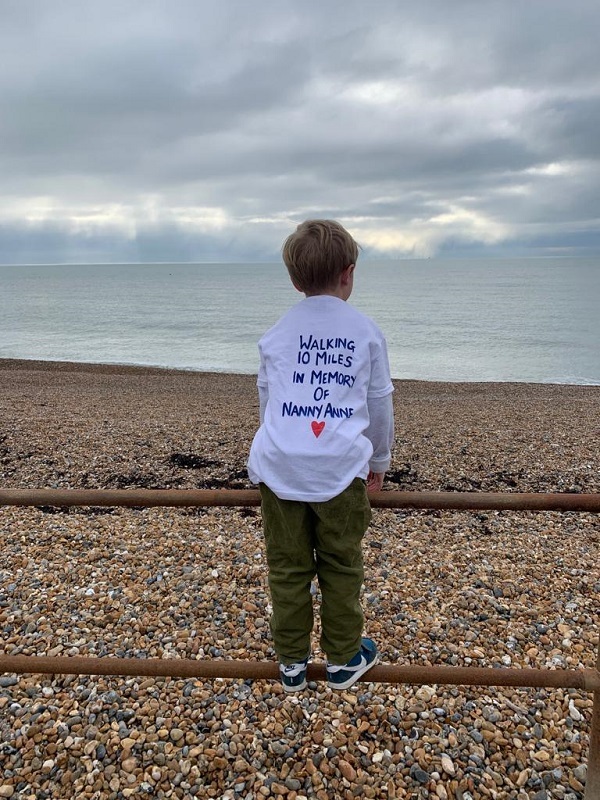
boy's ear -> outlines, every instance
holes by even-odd
[[[344,286],[348,284],[352,277],[355,268],[355,264],[351,264],[342,271],[341,276],[341,285]]]

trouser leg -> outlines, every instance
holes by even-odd
[[[271,621],[271,631],[276,652],[282,664],[290,664],[303,660],[310,652],[310,639],[313,626],[313,604],[309,586],[316,572],[313,535],[315,516],[309,505],[301,502],[281,500],[266,485],[261,484],[262,511],[267,560],[269,571],[268,579],[273,609]]]
[[[312,503],[311,507],[318,517],[315,544],[318,576],[322,597],[321,613],[322,629],[321,645],[331,664],[346,664],[360,649],[364,620],[359,599],[364,577],[362,541],[371,519],[371,510],[364,482],[357,478],[344,492],[326,503]]]

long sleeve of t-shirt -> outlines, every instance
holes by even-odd
[[[391,449],[394,437],[394,422],[392,394],[369,398],[367,404],[370,422],[369,426],[365,432],[365,436],[369,439],[373,446],[373,454],[369,462],[369,469],[376,473],[383,473],[389,470],[391,459]]]
[[[264,423],[266,407],[268,402],[269,394],[268,390],[268,386],[258,384],[259,404],[259,418],[261,426]]]

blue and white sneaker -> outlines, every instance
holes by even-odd
[[[302,661],[294,663],[290,665],[285,665],[281,663],[279,664],[281,682],[286,693],[293,693],[303,690],[307,685],[306,677],[308,658]]]
[[[341,690],[349,688],[364,674],[379,661],[379,655],[375,644],[370,638],[362,638],[361,643],[361,647],[357,654],[345,665],[333,665],[328,662],[326,666],[326,670],[328,682],[328,686],[333,689]]]

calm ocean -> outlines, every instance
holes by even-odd
[[[204,371],[257,372],[257,340],[290,305],[302,298],[293,289],[281,264],[131,264],[126,265],[0,266],[0,357],[11,358],[153,365]],[[392,375],[397,378],[450,381],[510,381],[600,385],[600,259],[539,259],[359,261],[351,303],[377,321],[388,339]]]

